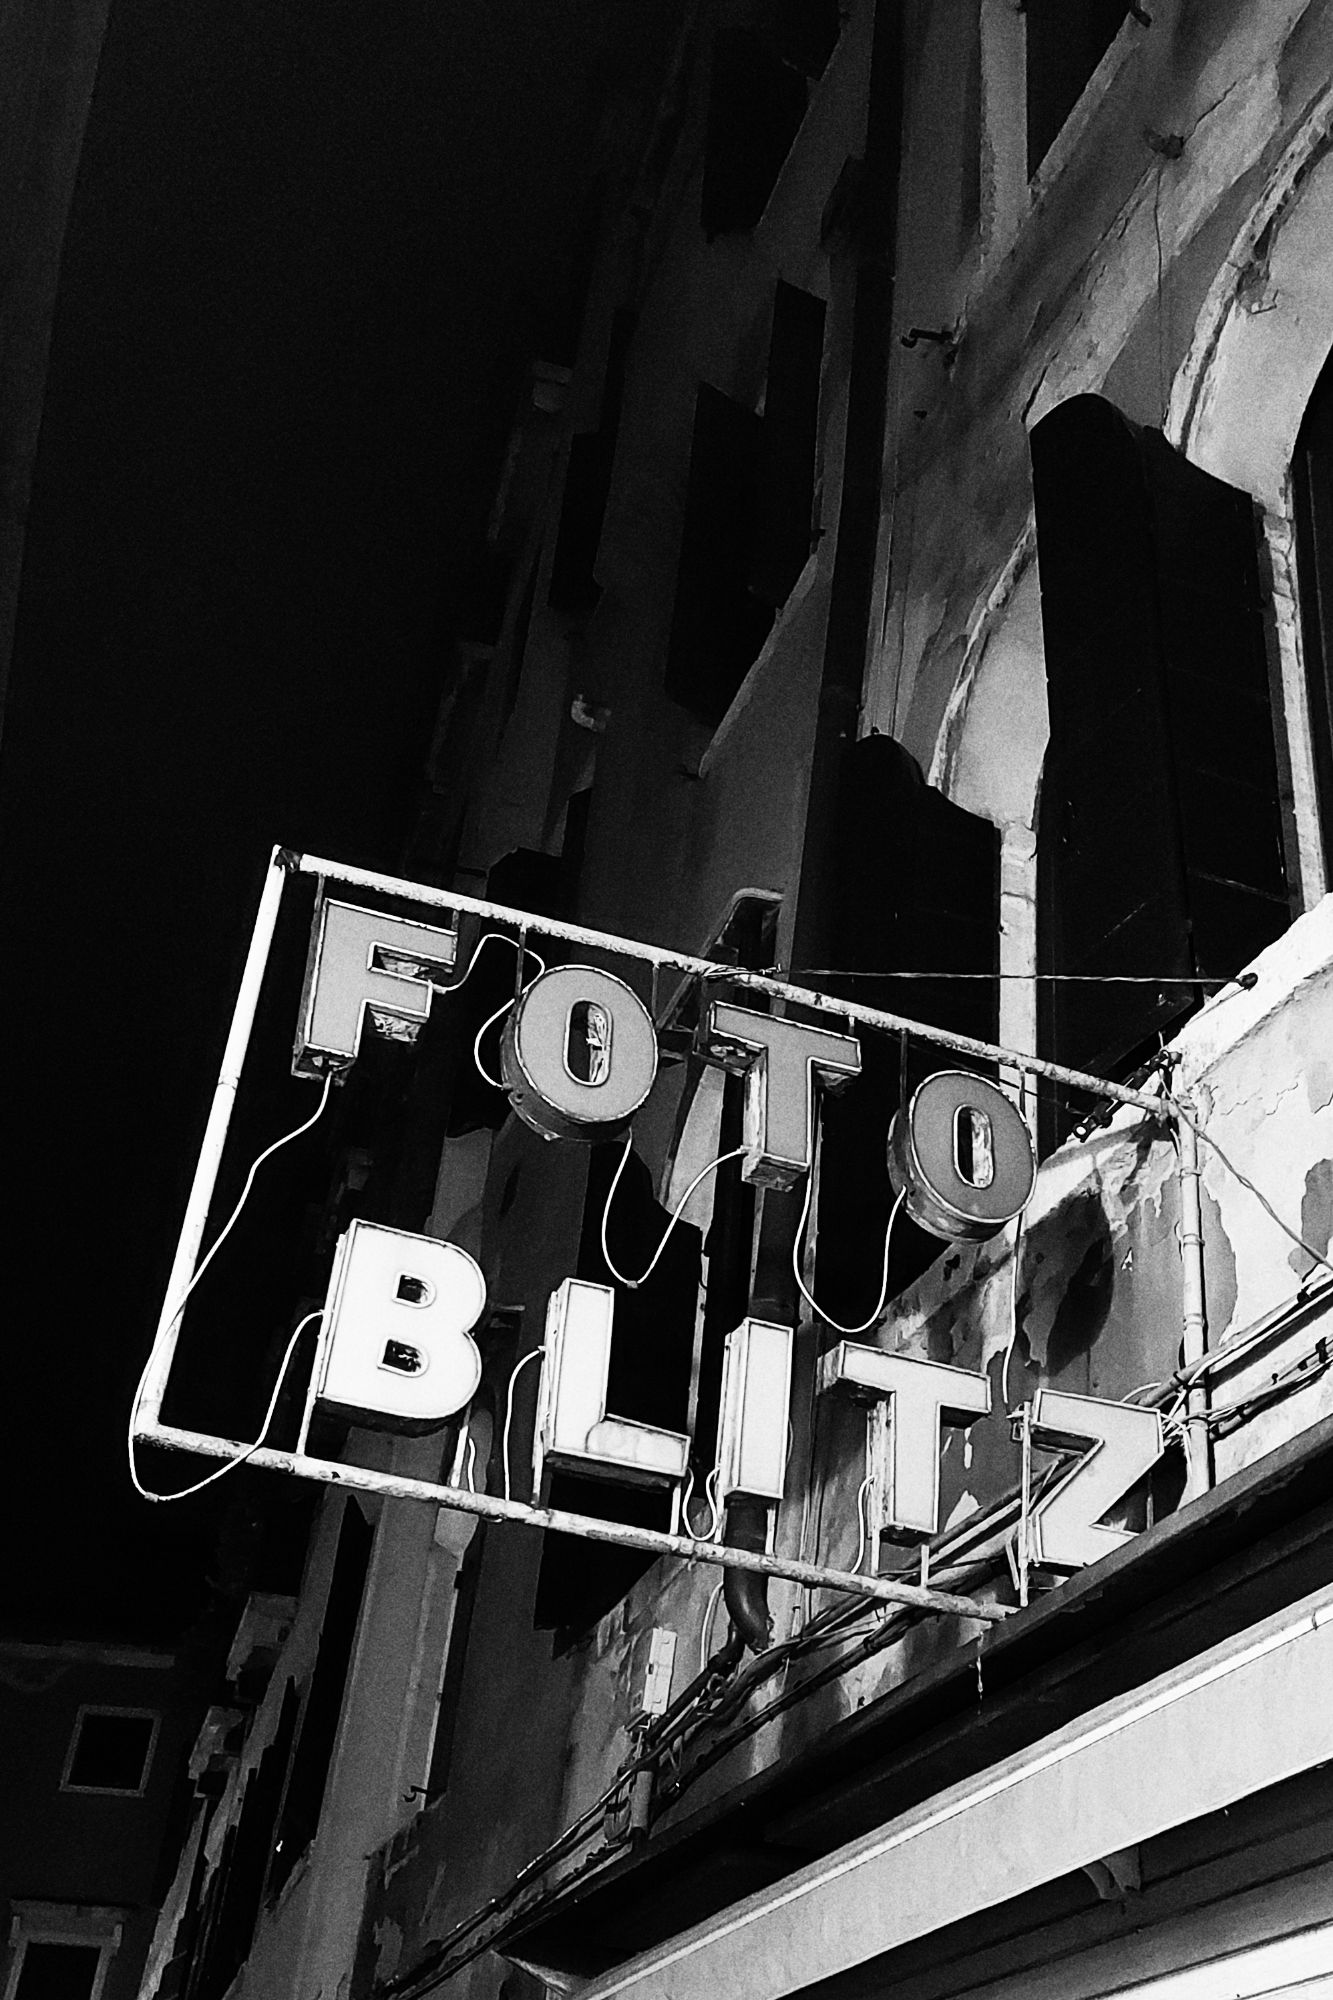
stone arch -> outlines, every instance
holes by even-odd
[[[1255,496],[1263,509],[1275,661],[1281,684],[1286,758],[1302,899],[1308,910],[1330,886],[1330,868],[1322,840],[1297,589],[1290,471],[1299,427],[1321,371],[1333,350],[1333,84],[1307,112],[1218,271],[1196,320],[1194,334],[1173,386],[1166,428],[1170,438],[1200,467]]]
[[[1254,494],[1268,510],[1285,509],[1289,466],[1300,422],[1321,369],[1333,346],[1333,85],[1302,122],[1256,206],[1223,261],[1198,316],[1191,344],[1173,385],[1167,428],[1170,439],[1206,470]]]

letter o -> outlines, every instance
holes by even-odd
[[[657,1042],[654,1021],[641,1000],[623,981],[595,967],[567,965],[543,973],[527,987],[508,1016],[501,1044],[501,1073],[514,1110],[525,1123],[545,1137],[597,1140],[623,1129],[648,1096],[657,1074]]]
[[[914,1222],[943,1240],[980,1240],[992,1235],[1022,1211],[1033,1190],[1036,1166],[1031,1137],[1022,1116],[1007,1094],[987,1079],[961,1071],[940,1071],[927,1078],[916,1091],[905,1114],[896,1113],[889,1131],[888,1164],[890,1179]]]

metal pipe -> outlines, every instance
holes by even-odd
[[[1193,1120],[1193,1107],[1188,1099],[1179,1101],[1183,1114],[1176,1120],[1179,1152],[1179,1236],[1182,1272],[1182,1368],[1187,1371],[1203,1360],[1207,1352],[1207,1334],[1198,1135]],[[1212,1443],[1206,1427],[1210,1393],[1205,1374],[1187,1389],[1185,1406],[1187,1474],[1186,1499],[1195,1498],[1213,1485]]]
[[[302,873],[500,923],[515,924],[522,921],[533,933],[636,959],[646,963],[728,983],[886,1032],[905,1032],[953,1052],[998,1062],[1158,1116],[1166,1109],[1163,1098],[1085,1072],[854,1001],[805,988],[762,974],[604,933],[557,919],[539,918],[433,886],[414,884],[345,864],[309,856],[293,856],[289,864]]]
[[[726,1571],[723,1580],[723,1601],[733,1630],[741,1635],[749,1649],[756,1655],[766,1650],[772,1639],[772,1617],[768,1607],[766,1573],[732,1568]],[[762,1551],[767,1547],[767,1503],[738,1496],[728,1503],[723,1540],[727,1547]]]
[[[365,1468],[238,1442],[140,1420],[134,1434],[142,1441],[216,1458],[235,1458],[257,1468],[295,1475],[342,1487],[443,1506],[482,1518],[579,1536],[583,1538],[790,1580],[818,1589],[835,1589],[939,1614],[995,1623],[1011,1615],[1009,1606],[983,1604],[948,1592],[928,1590],[889,1579],[852,1574],[792,1559],[542,1507]]]
[[[285,851],[275,847],[269,863],[182,1226],[164,1296],[162,1310],[138,1406],[138,1420],[149,1425],[157,1421],[173,1357],[172,1329],[194,1271],[218,1176],[232,1110],[253,1027],[260,992],[278,918],[285,878],[293,858]]]

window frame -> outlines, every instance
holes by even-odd
[[[142,1798],[146,1793],[154,1762],[161,1728],[161,1714],[155,1710],[139,1707],[97,1703],[82,1703],[77,1710],[63,1765],[59,1789],[63,1793],[79,1796],[111,1798]],[[144,1757],[139,1785],[134,1789],[75,1783],[71,1776],[77,1757],[84,1721],[88,1716],[103,1716],[134,1720],[146,1720],[152,1724]]]
[[[10,1956],[0,2000],[16,2000],[28,1949],[30,1944],[63,1944],[97,1949],[100,1954],[87,2000],[101,2000],[112,1959],[121,1945],[126,1912],[111,1906],[70,1905],[14,1899],[7,1943]]]

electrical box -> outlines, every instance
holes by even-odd
[[[670,1704],[677,1640],[676,1630],[668,1627],[655,1627],[635,1646],[631,1667],[638,1698],[636,1714],[638,1718],[653,1719],[663,1714]]]

